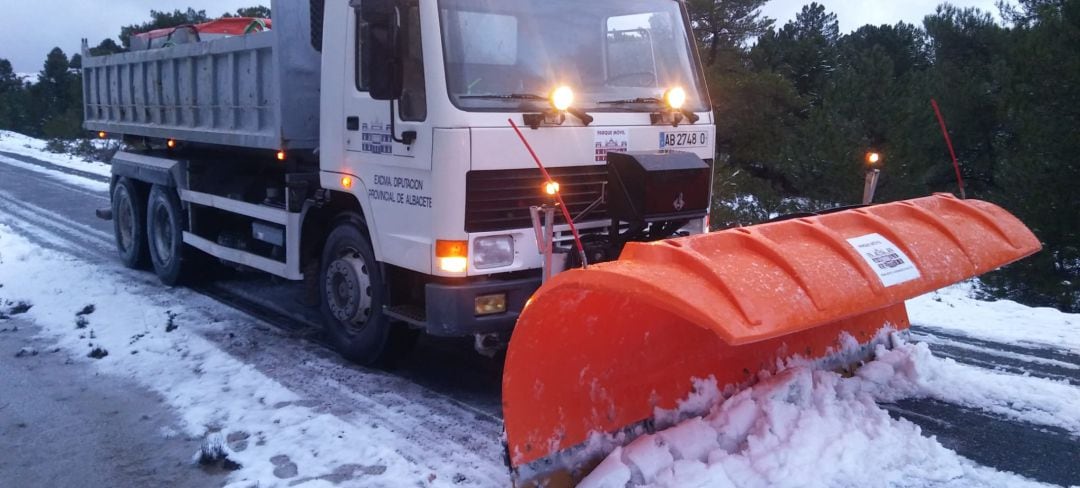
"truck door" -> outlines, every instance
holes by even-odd
[[[362,73],[362,37],[360,33],[365,24],[358,7],[348,26],[347,73],[355,79],[345,85],[344,107],[346,128],[344,141],[347,166],[360,178],[366,188],[366,195],[373,215],[367,216],[373,234],[372,239],[380,261],[426,273],[431,271],[432,155],[432,129],[427,123],[427,93],[423,57],[420,11],[416,0],[401,2],[399,7],[404,71],[402,98],[393,102],[373,100],[367,92],[369,73]]]

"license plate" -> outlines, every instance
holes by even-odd
[[[709,137],[707,132],[701,131],[680,131],[676,132],[661,132],[659,140],[659,149],[682,148],[688,148],[707,147],[709,143]]]

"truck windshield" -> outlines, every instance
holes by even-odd
[[[545,107],[547,95],[557,86],[567,85],[576,92],[575,106],[588,111],[651,111],[668,88],[681,87],[689,94],[685,108],[695,111],[707,111],[707,98],[692,54],[690,40],[679,2],[673,0],[439,0],[449,94],[456,107],[472,111],[538,110]]]

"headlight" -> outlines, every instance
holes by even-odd
[[[687,93],[682,87],[675,87],[668,90],[664,95],[664,99],[671,108],[675,110],[681,110],[685,104],[688,98]]]
[[[574,101],[574,92],[569,86],[560,86],[553,91],[550,96],[552,106],[557,110],[561,112],[568,110],[572,105]]]
[[[474,250],[473,252],[475,269],[491,269],[513,265],[515,259],[514,244],[513,236],[505,235],[503,236],[492,236],[479,238],[474,241]]]

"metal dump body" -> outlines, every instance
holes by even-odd
[[[312,45],[310,2],[273,1],[274,25],[271,31],[164,48],[96,57],[90,56],[84,42],[83,81],[85,128],[94,131],[241,147],[271,149],[312,149],[317,147],[319,135],[319,114],[320,54]]]

